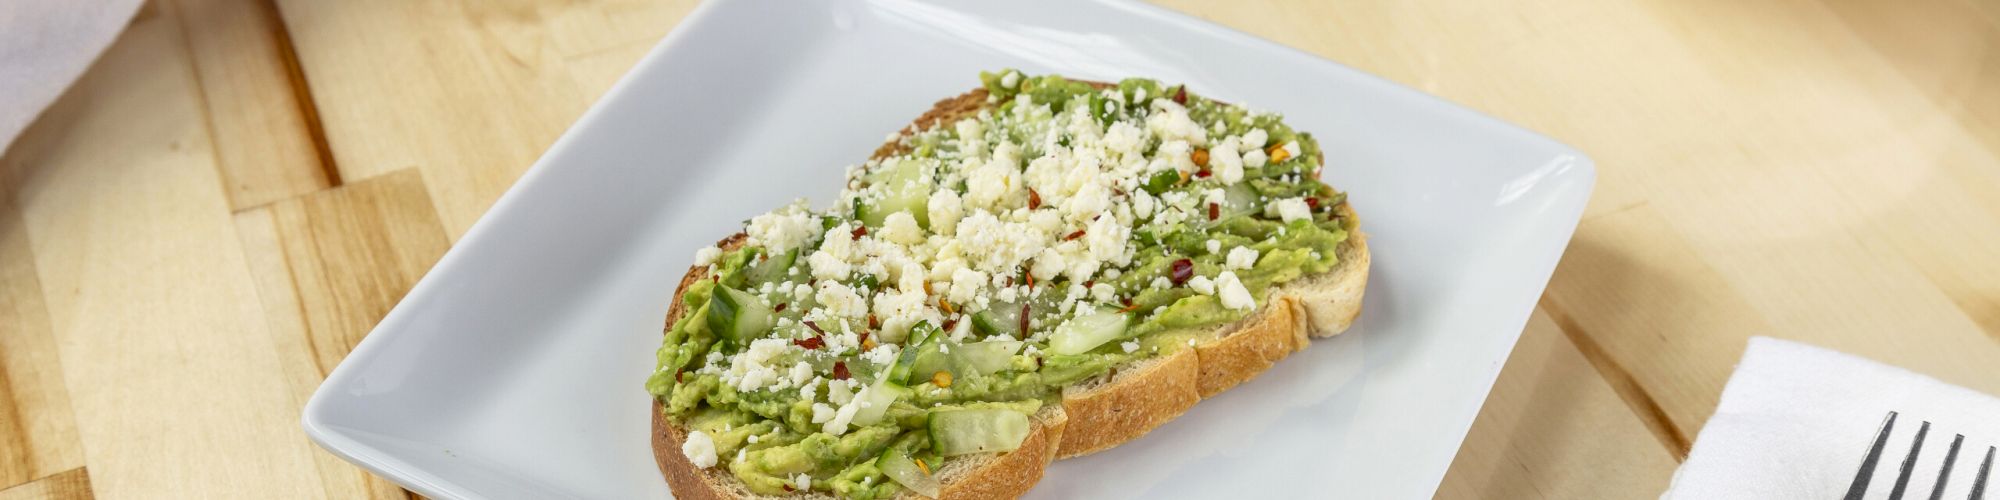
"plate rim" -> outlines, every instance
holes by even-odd
[[[708,24],[718,10],[744,2],[705,1],[690,11],[593,103],[508,187],[404,296],[318,385],[301,412],[300,424],[308,438],[323,450],[421,494],[436,498],[479,498],[479,494],[399,458],[397,453],[356,440],[329,419],[330,388],[350,385],[359,364],[348,361],[374,359],[384,342],[376,340],[398,334],[411,303],[437,300],[440,277],[459,267],[464,254],[486,238],[499,214],[513,213],[522,202],[518,193],[551,171],[544,165],[556,152],[564,149],[587,124],[598,122],[610,103],[621,102],[626,94],[645,90],[632,88],[635,74],[687,49],[692,27]],[[1277,52],[1332,67],[1368,83],[1373,88],[1421,101],[1424,106],[1444,109],[1493,131],[1499,131],[1568,157],[1581,185],[1574,201],[1574,218],[1566,215],[1552,219],[1561,228],[1560,244],[1536,268],[1536,296],[1546,291],[1550,278],[1581,222],[1599,179],[1595,161],[1577,148],[1512,122],[1318,55],[1201,18],[1137,0],[1089,0],[1094,3],[1164,21],[1174,29],[1207,32],[1252,50]],[[1479,404],[1472,407],[1453,434],[1460,447],[1536,308],[1531,305],[1521,315],[1520,325],[1507,329],[1506,351],[1482,372],[1485,381],[1478,386]],[[1449,469],[1448,464],[1432,474],[1430,489],[1435,490]]]

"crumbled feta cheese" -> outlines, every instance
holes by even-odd
[[[908,211],[900,211],[890,214],[885,218],[881,232],[882,237],[892,242],[904,245],[913,245],[925,241],[925,235],[914,217]]]
[[[1245,167],[1255,168],[1264,166],[1268,160],[1266,153],[1261,149],[1253,149],[1243,154],[1242,159]]]
[[[746,244],[762,248],[771,253],[781,253],[800,247],[818,231],[819,227],[818,217],[812,216],[807,209],[804,200],[797,200],[793,203],[775,211],[752,218],[745,231],[748,236]]]
[[[1212,254],[1221,253],[1221,245],[1220,241],[1214,239],[1206,240],[1205,246],[1208,252]]]
[[[828,401],[836,405],[847,405],[853,398],[852,383],[850,380],[834,380],[827,383],[828,393]],[[822,423],[823,421],[815,418],[814,423]],[[829,408],[828,420],[831,418],[831,408]]]
[[[722,251],[714,245],[710,245],[702,248],[697,251],[695,255],[695,266],[708,266],[716,263],[717,259],[722,255]]]
[[[1218,276],[1215,284],[1221,304],[1229,309],[1247,310],[1256,308],[1254,300],[1250,293],[1234,273],[1230,271],[1225,271]]]
[[[1217,177],[1226,185],[1232,185],[1242,181],[1244,174],[1244,166],[1243,157],[1238,153],[1236,138],[1232,138],[1210,150],[1210,165]]]
[[[1310,206],[1306,204],[1302,198],[1295,197],[1291,198],[1282,199],[1272,203],[1275,206],[1279,216],[1284,222],[1288,223],[1297,220],[1311,218]]]
[[[805,491],[810,490],[812,476],[802,473],[795,476],[793,480],[795,488],[801,491]]]
[[[1211,295],[1215,293],[1215,283],[1209,277],[1197,275],[1188,280],[1187,284],[1192,290],[1205,295]]]
[[[718,461],[714,443],[710,436],[698,430],[689,433],[682,446],[682,452],[694,465],[700,468],[713,467]]]
[[[1136,351],[1141,345],[1135,340],[1131,340],[1119,344],[1124,353],[1131,353]]]
[[[962,202],[956,191],[949,189],[939,189],[929,197],[926,204],[927,214],[932,230],[938,234],[949,236],[955,234],[958,222],[963,214]]]
[[[803,385],[810,381],[814,375],[814,372],[811,365],[805,362],[799,362],[793,366],[789,374],[794,385]]]
[[[1090,288],[1091,298],[1099,302],[1113,302],[1116,298],[1116,291],[1112,286],[1106,283],[1095,283]]]
[[[1017,87],[1020,81],[1021,76],[1018,71],[1010,71],[1001,77],[1000,83],[1003,88],[1013,89]]]
[[[811,422],[816,424],[828,422],[833,418],[836,412],[835,408],[824,403],[814,403],[811,407],[812,411]]]
[[[746,441],[751,444],[755,444],[759,442],[759,436],[755,434],[747,435]]]
[[[1300,145],[1295,141],[1287,141],[1281,148],[1288,153],[1289,157],[1294,158],[1298,157],[1302,152]]]
[[[1257,250],[1247,247],[1235,247],[1230,250],[1226,258],[1225,267],[1233,269],[1247,269],[1253,267],[1257,261],[1259,254]]]
[[[1240,143],[1244,148],[1260,150],[1268,144],[1268,134],[1263,128],[1255,128],[1246,133],[1241,136]]]
[[[949,296],[952,301],[961,304],[972,302],[975,296],[987,281],[987,276],[981,272],[969,269],[960,269],[953,272],[952,283]]]
[[[866,301],[851,288],[837,281],[821,281],[817,292],[814,297],[816,302],[831,316],[845,318],[857,318],[864,317],[867,313],[868,306]]]

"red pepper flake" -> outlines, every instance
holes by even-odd
[[[793,343],[802,348],[809,350],[816,350],[824,347],[825,343],[822,336],[817,335],[804,339],[795,339]]]
[[[879,329],[881,324],[878,318],[874,313],[870,313],[867,317],[868,323],[870,329]]]
[[[823,335],[826,333],[813,321],[805,321],[802,323],[817,334]]]
[[[1094,279],[1092,280],[1086,280],[1083,284],[1083,285],[1086,289],[1091,288],[1094,286]]]
[[[780,303],[773,307],[773,312],[783,312],[788,307],[788,303]]]
[[[1185,105],[1187,101],[1187,97],[1185,88],[1185,84],[1177,87],[1176,93],[1173,97],[1174,103]]]
[[[1209,178],[1212,174],[1210,169],[1204,168],[1199,170],[1193,175],[1197,178]]]
[[[863,331],[858,333],[857,344],[867,345],[870,332],[867,331]]]
[[[684,377],[685,369],[681,369],[676,371],[674,377],[677,382],[684,382]]]
[[[782,486],[784,491],[791,492],[795,491],[795,489],[792,485],[788,484],[783,484]]]
[[[1069,241],[1078,239],[1083,236],[1084,236],[1085,232],[1084,230],[1078,230],[1065,236],[1064,239],[1065,241]]]
[[[1041,199],[1037,191],[1031,188],[1027,190],[1029,191],[1028,208],[1031,210],[1039,209],[1042,203]]]
[[[1024,272],[1027,287],[1031,290],[1035,287],[1035,279],[1031,272]]]
[[[1139,305],[1135,303],[1129,297],[1121,299],[1124,307],[1117,311],[1119,313],[1127,313],[1135,310]]]
[[[1304,200],[1305,204],[1311,209],[1317,209],[1319,206],[1319,201],[1317,197],[1306,197]]]
[[[953,317],[943,321],[942,329],[948,331],[953,329],[957,323],[960,317]]]
[[[833,367],[832,374],[833,378],[837,380],[846,380],[851,378],[851,374],[849,372],[847,367],[843,361],[836,361]]]
[[[940,297],[938,301],[939,309],[947,315],[955,314],[955,310],[945,298]]]
[[[1207,215],[1209,220],[1215,220],[1219,218],[1219,204],[1211,202],[1208,205]]]
[[[1030,317],[1029,304],[1022,304],[1019,316],[1019,328],[1022,338],[1026,338],[1030,327]]]
[[[857,240],[868,234],[867,226],[858,226],[851,232],[852,239]]]
[[[1194,271],[1192,263],[1190,259],[1183,258],[1175,261],[1171,264],[1169,278],[1173,284],[1178,285],[1185,283],[1192,278]]]

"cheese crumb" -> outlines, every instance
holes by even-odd
[[[1197,275],[1188,280],[1187,285],[1196,292],[1206,295],[1211,295],[1215,293],[1215,282],[1205,276]]]
[[[888,215],[884,221],[881,233],[882,237],[894,243],[905,245],[913,245],[925,241],[925,236],[914,217],[908,211],[900,211]]]
[[[1221,252],[1221,243],[1217,240],[1211,239],[1206,241],[1205,246],[1208,252],[1213,254]]]
[[[1136,351],[1141,346],[1135,339],[1130,341],[1127,341],[1120,344],[1121,349],[1126,353],[1131,353]]]
[[[1226,258],[1225,267],[1233,269],[1247,269],[1253,267],[1257,261],[1259,255],[1258,251],[1252,248],[1244,247],[1237,247],[1230,250]]]
[[[699,430],[690,432],[682,447],[683,454],[696,466],[700,468],[712,467],[717,464],[718,460],[714,443],[710,436]]]
[[[1280,217],[1284,222],[1289,223],[1296,220],[1311,218],[1310,207],[1300,198],[1296,197],[1279,200],[1273,203]]]
[[[1256,308],[1253,297],[1247,289],[1233,272],[1225,271],[1218,276],[1215,285],[1222,305],[1230,309],[1247,310]]]
[[[715,263],[722,254],[721,250],[715,246],[711,245],[698,250],[695,255],[695,266],[708,266]]]

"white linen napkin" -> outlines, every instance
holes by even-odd
[[[84,72],[95,58],[114,41],[139,8],[141,0],[0,0],[0,152],[4,152],[14,138]]]
[[[1779,339],[1752,337],[1742,359],[1723,392],[1717,410],[1704,427],[1662,499],[1683,500],[1734,499],[1840,499],[1847,492],[1889,411],[1899,414],[1870,481],[1865,499],[1887,498],[1924,420],[1931,423],[1914,466],[1904,498],[1929,498],[1955,435],[1964,435],[1942,498],[1965,499],[1989,447],[2000,444],[2000,399],[1905,370],[1838,352]],[[1986,488],[1988,498],[2000,498],[2000,463],[1996,463]]]

